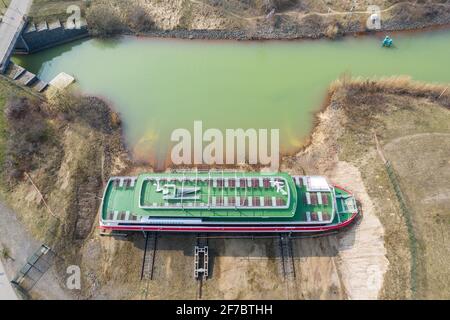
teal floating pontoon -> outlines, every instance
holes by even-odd
[[[386,36],[383,41],[382,44],[383,47],[388,47],[388,48],[393,46],[393,39],[391,37],[387,36]]]

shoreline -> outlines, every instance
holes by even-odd
[[[335,38],[330,38],[325,35],[317,36],[302,36],[284,37],[282,33],[276,33],[272,36],[264,37],[255,37],[250,35],[244,30],[227,30],[195,29],[191,30],[185,29],[161,30],[154,30],[143,32],[124,31],[110,36],[100,36],[89,34],[81,38],[71,39],[67,41],[48,46],[39,50],[31,52],[18,52],[13,54],[18,56],[27,55],[32,55],[47,50],[78,41],[99,40],[116,40],[125,37],[133,37],[139,39],[166,39],[175,41],[180,40],[204,41],[213,42],[272,42],[296,42],[317,41],[321,40],[326,41],[341,41],[349,38],[384,37],[386,32],[390,32],[395,35],[399,35],[420,34],[432,32],[443,32],[450,31],[450,17],[449,21],[442,24],[431,25],[417,28],[414,27],[410,28],[391,29],[367,31],[357,31],[346,33],[339,37]]]
[[[202,29],[192,29],[154,30],[143,32],[124,31],[109,37],[101,37],[90,35],[94,39],[109,39],[122,36],[134,36],[140,38],[170,39],[191,40],[224,41],[240,41],[247,42],[256,41],[260,42],[297,41],[308,41],[321,40],[338,41],[346,38],[355,37],[381,36],[388,32],[395,34],[407,34],[424,33],[436,31],[443,31],[450,30],[450,18],[441,24],[437,24],[399,28],[387,28],[378,30],[366,31],[355,30],[343,33],[340,37],[332,38],[328,37],[324,34],[288,34],[281,32],[270,32],[259,35],[253,35],[244,30],[224,30]]]
[[[234,3],[229,6],[218,3],[214,5],[194,0],[190,0],[189,10],[183,10],[177,6],[169,7],[165,10],[158,6],[148,6],[139,2],[133,6],[117,2],[118,9],[134,9],[142,11],[149,24],[142,29],[137,28],[131,16],[121,15],[117,11],[111,11],[120,25],[114,28],[97,23],[98,16],[107,10],[100,5],[91,7],[86,13],[86,17],[91,34],[109,36],[115,34],[129,34],[167,38],[225,40],[284,40],[317,39],[326,38],[335,39],[345,36],[357,36],[365,34],[405,31],[417,31],[450,25],[450,4],[437,2],[413,3],[406,1],[392,3],[388,2],[379,4],[376,9],[367,7],[363,5],[351,8],[337,4],[311,4],[274,7],[268,16],[268,9],[258,4],[250,4],[244,7]],[[378,10],[381,26],[377,29],[367,25],[372,10]]]

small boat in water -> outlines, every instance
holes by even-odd
[[[286,173],[252,173],[229,171],[189,171],[169,173],[147,173],[131,177],[111,177],[106,186],[101,206],[100,228],[104,230],[139,231],[174,232],[231,232],[236,233],[309,232],[313,233],[337,230],[349,225],[355,220],[359,213],[355,198],[350,192],[341,187],[330,184],[324,176],[292,176]]]
[[[393,40],[390,36],[386,36],[383,41],[382,44],[383,47],[385,47],[389,48],[393,46]]]

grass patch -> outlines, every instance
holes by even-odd
[[[0,257],[5,260],[10,259],[11,257],[11,256],[10,252],[8,248],[3,246],[1,250],[0,251]]]

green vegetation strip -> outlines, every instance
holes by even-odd
[[[417,292],[417,271],[418,267],[417,252],[418,252],[417,241],[414,231],[412,219],[411,210],[407,204],[403,195],[398,178],[390,162],[388,161],[384,164],[389,177],[389,179],[392,184],[397,198],[400,205],[400,208],[405,219],[407,227],[411,254],[411,278],[410,285],[412,293],[412,297],[414,298]]]

